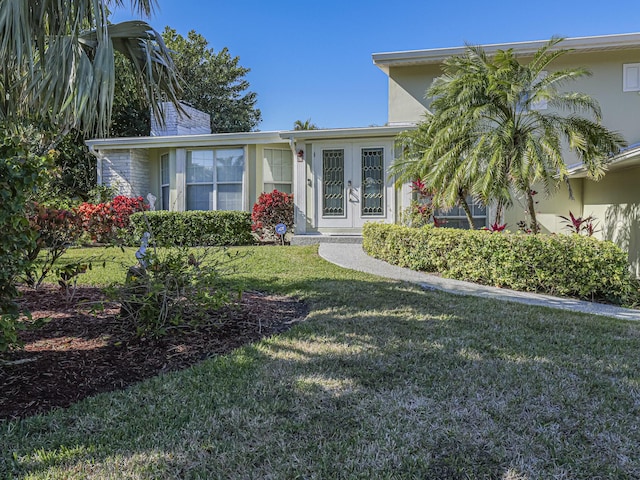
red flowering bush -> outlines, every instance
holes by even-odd
[[[293,194],[289,194],[275,190],[270,193],[262,193],[257,201],[254,205],[252,213],[252,230],[258,234],[262,240],[276,238],[275,226],[280,223],[286,225],[288,231],[292,230],[294,222],[294,211]]]
[[[123,229],[128,229],[130,225],[129,217],[134,213],[144,211],[148,209],[148,205],[144,204],[143,197],[128,197],[121,195],[115,197],[112,201],[97,204],[85,203],[81,204],[78,208],[78,212],[82,218],[83,228],[90,234],[92,241],[108,243],[117,240]]]

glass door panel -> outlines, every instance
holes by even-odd
[[[383,148],[363,148],[361,151],[361,216],[379,216],[384,214],[384,161]]]
[[[322,176],[323,180],[322,185],[322,215],[325,217],[342,217],[345,215],[344,194],[344,172],[345,168],[344,161],[344,149],[322,150]]]

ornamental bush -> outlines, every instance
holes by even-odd
[[[269,193],[262,193],[254,205],[251,217],[252,221],[252,230],[258,235],[261,240],[272,240],[277,238],[275,230],[276,225],[280,223],[284,224],[289,232],[293,231],[294,221],[294,211],[293,194],[289,194],[275,190]]]
[[[123,228],[126,232],[130,225],[130,217],[133,213],[145,211],[148,207],[141,196],[135,197],[129,197],[120,195],[115,197],[109,202],[94,204],[86,202],[81,204],[78,208],[78,213],[82,216],[83,227],[88,233],[93,241],[103,243],[109,243],[117,241],[123,234]]]
[[[17,330],[21,325],[17,320],[19,312],[18,306],[14,300],[18,293],[15,284],[16,278],[27,270],[31,262],[24,253],[35,246],[37,234],[30,226],[25,210],[28,201],[42,183],[47,169],[52,165],[53,152],[43,155],[38,154],[43,143],[41,134],[36,128],[16,124],[10,125],[0,124],[0,309],[0,352],[19,345]]]
[[[32,264],[24,274],[24,279],[30,287],[37,289],[52,270],[54,266],[62,256],[80,237],[83,231],[82,226],[82,219],[75,210],[57,209],[33,202],[28,210],[28,217],[31,228],[38,234],[35,244],[27,250],[27,257]],[[45,254],[38,258],[43,250]]]
[[[630,275],[627,254],[611,242],[577,235],[535,235],[500,233],[479,230],[473,231],[428,226],[417,229],[394,225],[367,223],[363,230],[363,248],[370,255],[394,264],[420,271],[437,272],[446,277],[519,290],[554,294],[593,300],[604,300],[617,304],[628,304],[634,301],[633,281]]]
[[[151,231],[156,246],[214,246],[237,245],[249,245],[254,243],[254,239],[251,233],[251,218],[249,212],[239,211],[188,211],[184,212],[164,211],[154,211],[143,213],[135,213],[130,218],[133,229],[132,244],[138,244],[144,232]]]
[[[231,254],[224,249],[214,249],[206,248],[195,251],[186,247],[167,249],[157,252],[153,249],[139,250],[136,255],[139,259],[139,264],[129,269],[124,285],[120,284],[111,285],[107,290],[107,294],[115,300],[121,302],[121,315],[135,328],[137,337],[162,337],[177,329],[184,329],[210,323],[213,313],[230,302],[230,293],[225,274],[230,271],[229,267],[239,258],[238,254]]]

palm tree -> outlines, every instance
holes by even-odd
[[[564,92],[560,89],[569,82],[590,74],[585,68],[570,68],[547,72],[551,63],[570,51],[556,48],[562,39],[553,38],[536,52],[528,64],[521,64],[512,50],[499,50],[490,58],[481,47],[467,47],[463,55],[450,57],[443,64],[444,74],[436,80],[426,93],[434,99],[430,106],[433,112],[424,126],[411,134],[423,137],[408,144],[419,147],[410,153],[415,165],[405,158],[393,167],[401,180],[417,170],[433,176],[429,182],[435,188],[444,190],[462,186],[485,203],[496,202],[498,222],[503,208],[511,204],[515,193],[525,199],[531,230],[537,234],[539,230],[534,205],[534,185],[541,185],[547,192],[559,182],[567,180],[568,172],[562,156],[562,146],[565,142],[585,165],[591,178],[598,179],[603,175],[607,159],[625,145],[624,138],[601,125],[601,113],[598,103],[588,95],[576,92]]]
[[[317,124],[312,123],[310,118],[304,121],[304,122],[300,120],[296,120],[294,123],[294,130],[298,131],[305,130],[317,130],[318,128]]]
[[[74,128],[101,135],[107,133],[113,99],[115,79],[114,55],[116,51],[122,53],[129,61],[153,109],[159,110],[159,100],[169,100],[177,104],[179,91],[170,54],[159,34],[143,21],[130,21],[114,24],[108,22],[108,5],[123,6],[124,0],[39,0],[3,0],[0,5],[0,122],[27,118],[42,120],[64,131]],[[149,16],[155,5],[154,0],[131,0],[130,4],[142,15]]]
[[[423,122],[420,122],[417,129],[401,133],[396,140],[403,150],[403,156],[395,161],[391,168],[391,174],[396,176],[396,183],[399,185],[415,179],[420,179],[426,191],[430,191],[432,206],[445,209],[460,205],[465,213],[470,229],[474,229],[473,217],[467,198],[471,190],[472,180],[464,169],[453,170],[448,164],[451,159],[457,159],[455,152],[451,153],[445,152],[439,156],[441,162],[435,162],[421,161],[428,151],[430,155],[436,155],[432,148],[438,144],[434,140],[435,127],[434,116],[431,112],[426,112]]]

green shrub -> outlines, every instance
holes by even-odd
[[[633,290],[626,253],[612,243],[578,235],[533,235],[461,230],[428,226],[419,229],[393,225],[368,223],[363,229],[363,248],[370,255],[391,263],[416,270],[439,273],[446,277],[519,290],[547,293],[588,299],[603,300],[618,304],[633,302]]]
[[[202,248],[197,251],[186,247],[164,249],[158,252],[145,246],[139,249],[136,255],[140,263],[129,269],[124,285],[115,284],[106,289],[107,294],[114,300],[121,302],[121,314],[135,329],[137,337],[161,337],[176,329],[184,329],[210,323],[214,317],[213,313],[230,302],[230,294],[225,277],[231,271],[238,254],[232,255],[224,249]]]
[[[40,133],[34,127],[0,124],[0,309],[0,352],[19,345],[17,330],[20,326],[17,321],[19,310],[18,306],[14,300],[18,294],[15,283],[17,277],[27,271],[32,262],[25,253],[36,246],[37,233],[30,224],[25,209],[28,201],[35,193],[44,180],[45,174],[52,161],[53,153],[40,154],[44,142]]]
[[[251,233],[251,213],[242,211],[193,211],[181,212],[155,211],[144,214],[138,213],[131,215],[130,220],[134,228],[132,243],[135,245],[139,243],[142,234],[150,229],[156,246],[209,246],[248,245],[254,243],[254,238]]]

